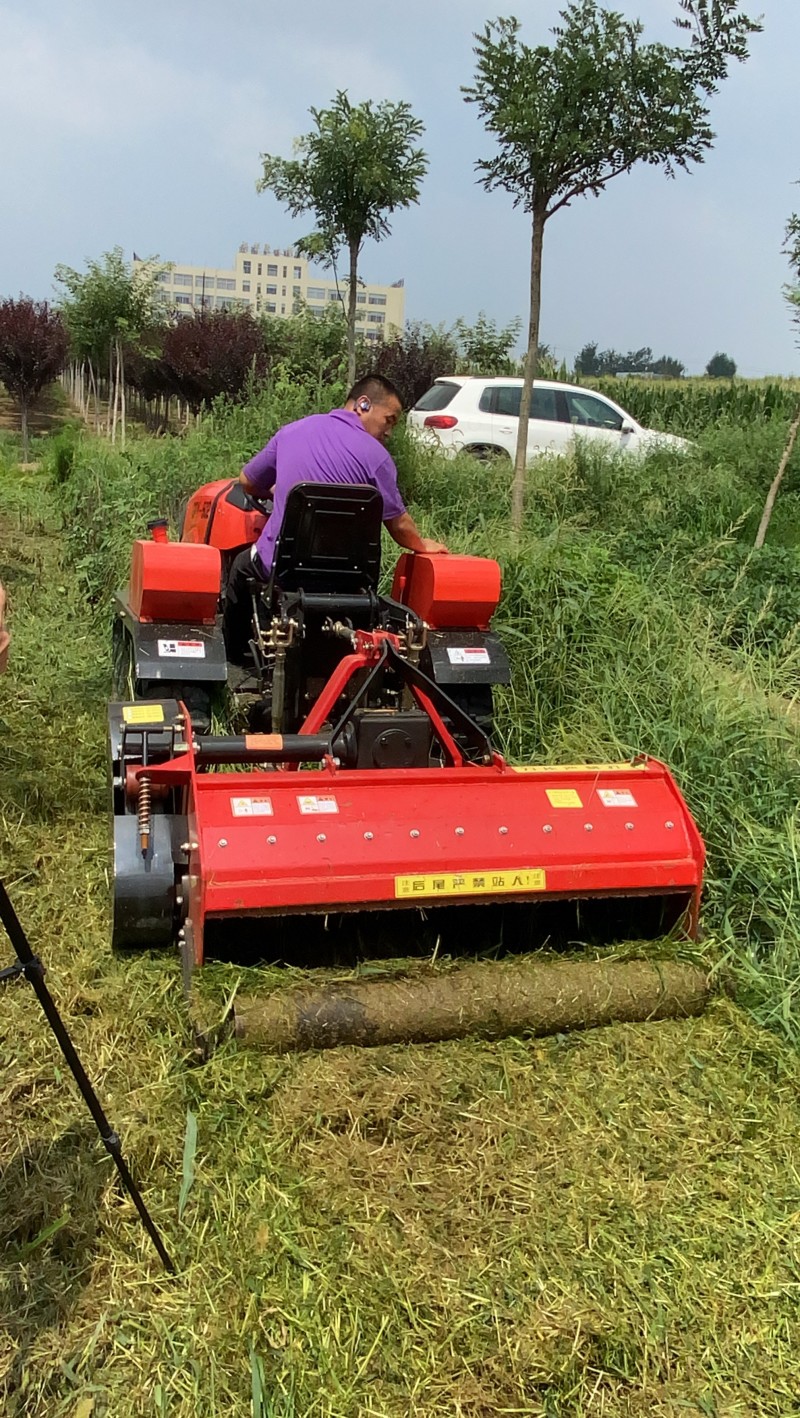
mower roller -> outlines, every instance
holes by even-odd
[[[232,942],[255,926],[268,959],[278,917],[438,909],[495,902],[515,908],[625,898],[665,931],[679,924],[693,937],[697,929],[704,860],[702,840],[669,769],[652,757],[616,764],[518,767],[507,763],[492,744],[492,686],[509,681],[509,661],[490,623],[500,598],[500,568],[494,560],[467,556],[401,555],[389,597],[378,592],[382,502],[374,489],[306,483],[292,490],[280,532],[271,582],[252,584],[252,636],[245,666],[228,664],[217,606],[234,556],[257,537],[266,509],[251,506],[239,484],[227,482],[201,489],[189,503],[181,542],[169,542],[163,523],[134,544],[130,584],[117,598],[116,653],[119,698],[110,706],[115,858],[113,942],[119,948],[180,945],[187,980],[222,933]],[[227,685],[244,733],[212,734],[212,695]]]

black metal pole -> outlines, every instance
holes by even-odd
[[[41,961],[33,952],[3,884],[0,880],[0,917],[16,954],[18,963],[0,971],[0,982],[23,975],[31,984],[101,1136],[104,1145],[114,1161],[124,1186],[134,1203],[142,1222],[167,1270],[174,1274],[175,1267],[164,1245],[122,1154],[120,1137],[110,1125],[44,980],[45,969]]]

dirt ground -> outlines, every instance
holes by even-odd
[[[29,412],[29,429],[31,436],[38,436],[57,431],[69,413],[69,407],[66,395],[60,384],[56,383],[46,389]],[[16,400],[9,396],[4,387],[0,384],[0,430],[18,434],[20,430],[19,406]]]

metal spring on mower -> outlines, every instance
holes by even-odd
[[[138,779],[137,812],[140,847],[143,856],[147,854],[150,843],[151,817],[151,780],[149,775],[141,775]]]

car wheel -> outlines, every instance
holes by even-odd
[[[506,450],[500,447],[492,445],[471,445],[464,450],[478,461],[487,463],[499,460],[510,460],[510,456]]]

